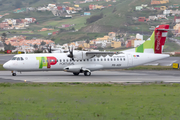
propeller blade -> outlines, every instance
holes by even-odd
[[[51,46],[49,46],[49,50],[48,48],[49,53],[52,53]]]

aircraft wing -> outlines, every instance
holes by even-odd
[[[98,56],[96,57],[104,56],[102,57],[108,56],[106,55],[112,56],[116,54],[123,54],[123,52],[101,52],[97,51],[99,52],[86,52],[86,56],[92,56],[93,57]]]

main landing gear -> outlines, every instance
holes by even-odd
[[[84,76],[90,76],[91,74],[91,72],[87,71],[85,71],[84,74]]]
[[[91,76],[91,72],[87,71],[85,71],[84,74],[84,76]],[[76,76],[77,76],[81,73],[72,73]]]

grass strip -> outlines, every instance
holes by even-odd
[[[3,64],[0,64],[0,71],[4,71],[7,70],[3,68]]]
[[[132,85],[110,84],[94,84],[72,83],[48,83],[44,84],[36,83],[0,83],[0,119],[24,119],[29,120],[34,119],[38,120],[47,119],[77,120],[117,120],[132,120],[161,119],[165,120],[174,119],[180,119],[180,101],[179,103],[180,95],[180,84],[152,84]]]

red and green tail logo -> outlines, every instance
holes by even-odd
[[[40,69],[44,68],[42,67],[51,68],[51,66],[56,64],[57,63],[57,59],[54,57],[36,57],[36,60],[39,60],[39,69]]]

